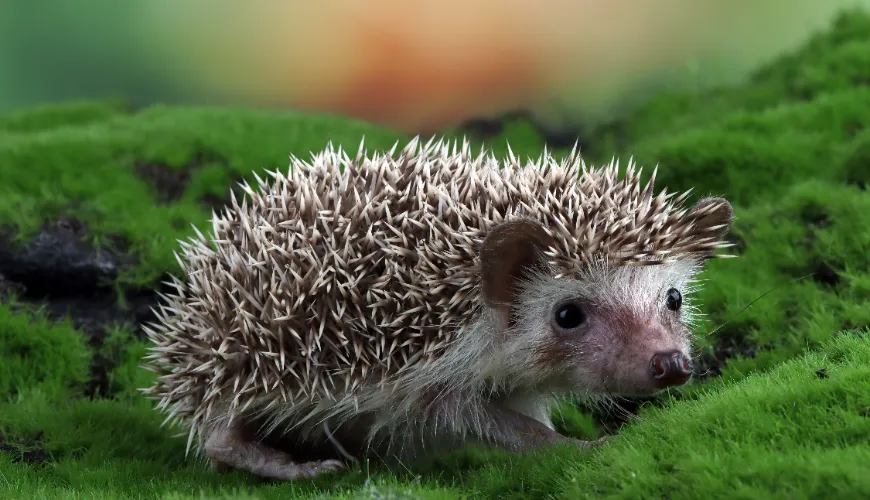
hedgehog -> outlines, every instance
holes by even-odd
[[[538,158],[519,159],[510,148],[502,160],[483,148],[474,154],[467,138],[421,140],[417,135],[404,146],[367,154],[364,137],[354,158],[331,142],[307,161],[290,154],[290,170],[254,174],[258,188],[245,181],[220,213],[213,212],[209,237],[196,229],[175,255],[187,279],[170,278],[145,332],[150,342],[144,367],[157,374],[152,386],[142,389],[169,423],[179,424],[191,450],[220,470],[235,469],[273,480],[291,481],[345,468],[358,457],[415,457],[472,443],[523,453],[562,443],[588,450],[603,441],[582,441],[557,432],[548,410],[563,397],[646,396],[687,383],[692,376],[691,331],[700,311],[690,297],[700,286],[697,276],[711,259],[723,257],[734,213],[727,199],[707,195],[689,208],[689,193],[653,192],[657,166],[644,186],[638,166],[631,158],[622,176],[617,158],[596,167],[588,166],[576,146],[560,159],[545,147]],[[324,446],[331,452],[309,457]]]

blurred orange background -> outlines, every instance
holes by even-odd
[[[870,7],[870,0],[246,0],[153,0],[135,3],[88,0],[42,6],[26,2],[0,4],[0,68],[5,80],[0,89],[0,107],[95,94],[138,92],[147,102],[221,103],[318,111],[349,116],[408,132],[430,132],[466,119],[521,108],[531,111],[544,121],[580,120],[586,125],[613,119],[657,92],[673,89],[702,89],[739,81],[757,66],[807,40],[814,31],[826,28],[835,14],[848,7]]]
[[[555,98],[575,112],[595,117],[611,114],[635,90],[658,80],[673,85],[699,85],[698,75],[691,72],[691,63],[707,63],[712,84],[738,78],[761,62],[805,40],[814,29],[824,28],[838,9],[868,2],[843,0],[442,0],[347,0],[283,1],[254,0],[243,3],[215,1],[205,6],[197,2],[151,2],[142,32],[150,37],[155,58],[179,80],[240,102],[317,110],[347,115],[408,131],[433,130],[467,118],[519,107],[544,108]]]

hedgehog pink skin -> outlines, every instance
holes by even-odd
[[[294,462],[295,453],[257,440],[264,435],[291,435],[303,442],[331,441],[330,428],[361,453],[413,455],[432,446],[479,442],[521,451],[563,442],[590,445],[558,434],[549,419],[547,408],[560,395],[648,394],[686,382],[691,377],[690,328],[696,312],[690,294],[697,288],[696,275],[721,246],[732,221],[732,206],[722,198],[704,198],[690,209],[681,205],[689,193],[653,195],[653,177],[645,187],[632,164],[620,179],[616,163],[590,170],[575,151],[559,162],[546,151],[538,160],[521,163],[512,154],[502,163],[484,152],[472,157],[468,143],[420,142],[416,137],[401,151],[365,156],[362,144],[355,159],[331,145],[305,162],[293,157],[289,176],[275,172],[255,190],[244,184],[247,197],[214,216],[212,234],[184,242],[178,260],[188,280],[173,280],[177,293],[163,296],[157,322],[145,328],[151,342],[148,368],[159,375],[147,392],[167,418],[188,427],[188,443],[217,465],[238,468],[264,477],[291,480],[343,467],[336,459]]]

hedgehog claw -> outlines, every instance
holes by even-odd
[[[597,448],[604,444],[614,437],[608,435],[592,441],[583,440],[575,439],[574,442],[576,445],[583,449],[592,449]]]
[[[337,460],[312,461],[299,464],[291,462],[286,466],[273,475],[275,479],[290,481],[301,479],[310,479],[325,473],[337,472],[345,467],[343,463]]]
[[[341,470],[345,468],[345,464],[337,460],[331,459],[321,461],[305,463],[312,468],[316,475],[317,474],[328,472],[335,472]]]

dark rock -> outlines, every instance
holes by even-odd
[[[834,288],[839,284],[841,279],[839,274],[836,270],[832,268],[830,264],[818,257],[814,259],[812,266],[812,278],[815,282],[830,288]]]
[[[751,359],[755,357],[758,348],[745,341],[740,342],[730,342],[715,346],[711,351],[703,353],[695,362],[695,373],[692,377],[701,382],[702,381],[709,378],[721,376],[723,370],[727,364],[728,360],[735,357],[740,356]]]
[[[694,361],[694,371],[693,378],[698,381],[703,381],[709,378],[720,376],[729,359],[740,356],[750,359],[754,358],[759,347],[750,341],[747,334],[758,325],[751,321],[741,324],[727,320],[720,325],[714,326],[708,335],[715,331],[718,342],[699,356]],[[729,319],[736,319],[736,314],[735,316]]]
[[[459,130],[481,140],[486,140],[496,137],[503,132],[507,122],[522,121],[532,125],[548,148],[557,149],[565,149],[572,148],[576,143],[580,143],[582,151],[586,147],[582,139],[583,133],[571,127],[556,127],[548,125],[535,118],[531,112],[521,109],[507,112],[488,118],[475,118],[467,120],[459,125]]]
[[[139,178],[149,183],[155,191],[154,196],[158,203],[165,204],[180,200],[183,196],[191,179],[193,172],[209,164],[227,165],[227,161],[215,155],[208,153],[199,153],[188,164],[175,168],[165,164],[150,162],[137,163],[134,167],[134,171]]]
[[[15,438],[0,432],[0,452],[9,456],[14,463],[25,463],[31,465],[45,465],[49,460],[43,443],[44,439],[43,433],[39,432],[32,438]]]
[[[14,295],[16,308],[31,310],[40,306],[47,318],[56,321],[69,319],[73,327],[84,333],[95,353],[92,362],[92,378],[85,389],[85,396],[108,396],[108,375],[114,367],[114,361],[97,352],[114,327],[124,327],[139,335],[141,323],[154,320],[150,308],[158,303],[155,289],[125,290],[124,297],[125,307],[121,306],[114,283],[120,273],[134,264],[134,258],[127,253],[128,245],[119,238],[110,238],[114,243],[108,247],[96,248],[87,240],[88,232],[86,225],[74,219],[64,218],[46,225],[32,238],[24,244],[12,244],[10,237],[0,239],[0,299],[5,301]],[[5,235],[10,236],[14,233],[7,229]]]
[[[586,149],[585,141],[583,141],[580,132],[572,129],[562,129],[549,127],[540,123],[534,123],[536,129],[541,136],[548,148],[559,149],[571,149],[576,143],[581,151]]]
[[[799,213],[799,216],[802,222],[812,229],[824,229],[831,226],[831,220],[826,208],[815,203],[811,203],[802,207]]]
[[[618,398],[605,407],[596,407],[590,408],[592,416],[597,422],[600,430],[604,433],[610,435],[617,434],[622,426],[635,420],[641,406],[648,404],[655,404],[657,397],[644,397],[642,398]]]
[[[17,245],[12,243],[13,231],[8,229],[0,231],[0,272],[7,280],[25,287],[29,295],[60,297],[88,293],[96,289],[107,286],[116,279],[121,269],[131,264],[131,259],[123,253],[123,248],[104,248],[97,250],[86,241],[87,228],[75,219],[63,218],[45,226],[28,243]]]
[[[164,165],[149,163],[141,163],[134,166],[137,175],[141,178],[148,181],[154,188],[156,192],[155,196],[158,202],[162,204],[166,204],[181,199],[191,178],[191,168],[172,169]]]
[[[497,136],[502,133],[504,126],[502,120],[497,118],[485,119],[486,118],[469,119],[460,125],[460,129],[479,139],[488,139]]]

